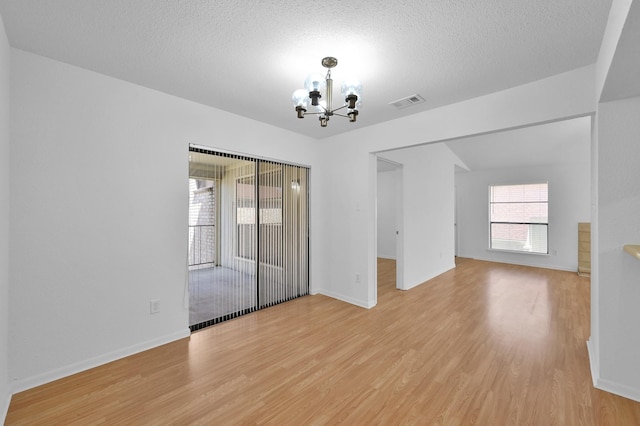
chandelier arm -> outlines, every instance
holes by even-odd
[[[346,106],[348,105],[344,105],[331,111],[332,113],[336,113],[334,112],[341,110],[348,107]]]
[[[347,118],[351,118],[348,115],[340,114],[334,112],[334,115]]]

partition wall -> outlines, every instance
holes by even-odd
[[[308,182],[310,172],[306,167],[211,150],[190,145],[189,151],[189,246],[188,250],[190,325],[192,331],[307,294],[309,290]]]

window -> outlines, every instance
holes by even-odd
[[[189,178],[189,237],[188,264],[190,269],[215,266],[217,260],[216,227],[216,181],[209,179]]]
[[[282,174],[280,167],[271,165],[271,170],[260,174],[259,183],[259,209],[261,262],[277,266],[282,266]],[[249,260],[255,260],[256,250],[255,240],[256,234],[256,225],[255,176],[249,176],[236,179],[237,231],[237,256]],[[267,168],[266,164],[263,168]]]
[[[490,249],[533,253],[548,254],[548,183],[541,183],[537,184],[507,185],[489,186],[490,195],[489,205],[490,215]]]

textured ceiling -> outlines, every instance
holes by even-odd
[[[365,0],[310,2],[283,0],[257,1],[163,0],[0,0],[0,11],[12,46],[317,138],[324,137],[504,89],[595,63],[611,4],[611,0],[429,0]],[[323,72],[320,61],[323,56],[337,56],[339,63],[332,73],[337,86],[343,77],[356,74],[363,83],[363,103],[357,124],[336,116],[323,130],[313,116],[298,121],[289,97],[311,71]],[[387,103],[417,93],[427,99],[425,103],[398,111]]]

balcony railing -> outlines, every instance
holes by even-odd
[[[190,266],[198,266],[210,264],[215,266],[216,256],[216,242],[215,225],[189,225],[189,242],[188,265]]]

